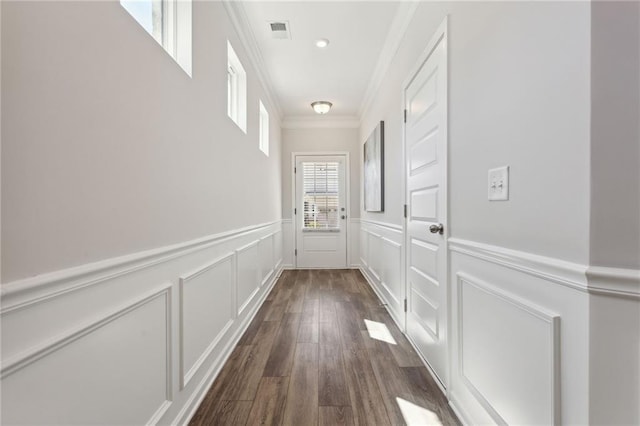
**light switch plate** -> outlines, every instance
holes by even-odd
[[[488,173],[488,201],[505,201],[509,199],[509,166],[505,166],[493,169],[490,169]]]

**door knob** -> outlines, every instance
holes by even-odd
[[[442,235],[444,230],[444,228],[443,224],[439,223],[440,224],[435,224],[430,226],[429,229],[430,232],[434,234],[438,233]]]

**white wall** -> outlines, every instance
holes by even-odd
[[[280,145],[279,117],[260,86],[256,74],[220,2],[195,2],[193,8],[193,78],[189,78],[164,50],[145,32],[118,2],[43,2],[3,2],[2,27],[3,103],[2,150],[2,283],[124,254],[180,242],[231,229],[275,220],[281,218]],[[248,74],[248,134],[244,134],[226,115],[226,39],[230,39]],[[267,159],[258,148],[258,98],[264,101],[271,115],[271,154]]]
[[[385,213],[361,213],[361,260],[366,277],[390,307],[400,306],[403,270],[401,240],[390,235],[403,224],[402,84],[439,24],[448,16],[450,310],[447,397],[466,423],[547,424],[634,424],[638,422],[638,354],[640,314],[640,275],[638,271],[638,17],[637,3],[625,5],[626,17],[619,21],[607,3],[525,2],[421,2],[394,57],[385,58],[391,65],[362,121],[359,140],[362,144],[379,120],[385,120]],[[487,170],[501,165],[511,166],[509,202],[487,202]],[[404,315],[391,308],[392,314],[402,323]],[[620,224],[620,229],[605,233]]]
[[[193,78],[189,77],[117,2],[43,2],[2,2],[2,264],[1,333],[2,424],[186,424],[279,275],[282,265],[280,118],[260,84],[222,2],[193,2]],[[248,74],[248,134],[241,132],[226,115],[226,41],[230,39]],[[266,104],[271,118],[271,155],[267,158],[258,148],[258,98]]]
[[[592,2],[591,55],[592,59],[591,146],[591,218],[590,271],[594,285],[613,283],[622,291],[640,287],[640,165],[640,102],[640,2]],[[589,306],[590,342],[590,399],[592,424],[640,424],[640,300],[625,294],[623,298],[599,294],[593,294]]]
[[[292,190],[292,172],[291,153],[296,152],[348,152],[350,157],[350,210],[349,215],[352,219],[360,217],[360,192],[359,188],[360,166],[359,160],[362,155],[358,141],[358,128],[283,128],[282,134],[282,218],[291,218],[293,213]]]
[[[591,264],[602,266],[640,269],[640,69],[640,2],[592,2],[591,55],[592,59],[591,148]]]
[[[449,81],[450,235],[574,261],[588,260],[589,198],[589,50],[589,6],[583,3],[483,2],[429,3],[420,5],[400,47],[376,98],[363,120],[359,139],[363,142],[379,120],[384,120],[386,129],[385,160],[385,214],[362,212],[362,218],[402,224],[403,194],[398,189],[402,188],[402,83],[444,16],[449,13]],[[506,203],[488,203],[486,183],[488,169],[503,165],[510,165],[510,201]]]
[[[283,229],[283,260],[286,267],[293,266],[295,262],[293,254],[294,247],[293,236],[294,228],[292,220],[293,207],[292,194],[292,152],[298,152],[312,153],[317,152],[348,152],[350,161],[349,198],[347,245],[347,266],[352,267],[359,265],[359,243],[360,191],[360,172],[362,151],[358,139],[358,129],[342,127],[337,128],[325,127],[305,127],[301,128],[283,128],[282,133],[282,203]]]
[[[1,194],[2,190],[2,162],[1,160],[2,156],[1,151],[2,153],[2,116],[1,105],[2,103],[0,98],[0,236],[2,233],[2,198]],[[1,55],[2,47],[2,4],[0,1],[0,95],[2,92],[2,53]],[[1,283],[2,271],[2,245],[0,241],[0,281]]]

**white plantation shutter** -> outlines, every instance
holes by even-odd
[[[339,209],[339,183],[338,162],[302,162],[303,182],[303,227],[306,229],[339,229],[338,213]]]

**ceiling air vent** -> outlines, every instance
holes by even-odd
[[[289,39],[291,38],[289,30],[289,25],[287,21],[276,21],[272,22],[269,22],[270,29],[272,38],[277,39]]]

